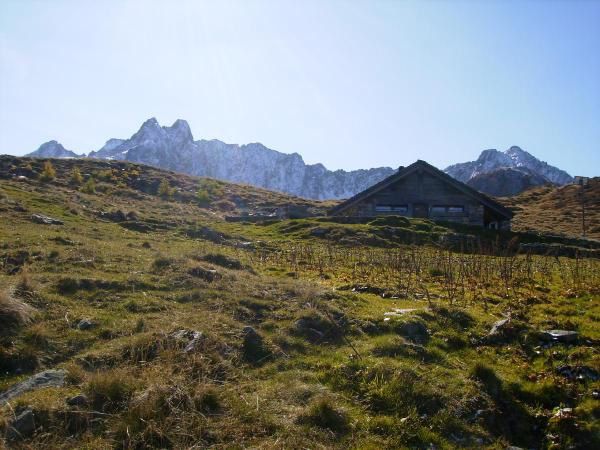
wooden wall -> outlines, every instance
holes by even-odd
[[[415,211],[419,215],[419,204],[427,217],[434,220],[454,221],[474,225],[484,225],[484,206],[476,200],[445,182],[423,171],[414,173],[342,212],[343,215],[358,216],[403,215],[409,217],[415,217]],[[406,205],[408,210],[404,213],[394,211],[384,212],[376,209],[377,205],[399,206]],[[442,212],[437,210],[436,206],[447,206],[463,207],[463,212],[451,212],[446,209]]]

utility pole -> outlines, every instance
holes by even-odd
[[[582,213],[582,237],[585,238],[586,236],[585,210],[585,188],[589,182],[589,177],[577,176],[574,179],[575,184],[578,184],[580,187],[581,209]]]

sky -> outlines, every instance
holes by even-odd
[[[52,138],[78,153],[97,150],[110,138],[129,138],[147,118],[154,117],[164,126],[180,118],[187,120],[196,139],[218,139],[228,143],[260,142],[280,152],[301,154],[307,163],[322,163],[331,170],[407,165],[421,158],[441,168],[451,164],[475,159],[484,148],[506,149],[514,144],[573,175],[600,176],[600,1],[411,1],[305,0],[301,1],[67,0],[0,0],[0,153],[24,155]]]

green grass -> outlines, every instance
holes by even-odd
[[[592,392],[600,390],[600,382],[569,380],[556,371],[566,364],[599,371],[600,263],[597,259],[515,255],[501,246],[465,253],[440,246],[440,237],[448,233],[473,233],[477,230],[397,217],[363,221],[317,218],[254,223],[227,222],[220,207],[197,195],[199,180],[128,164],[67,161],[54,163],[56,178],[50,182],[0,180],[0,214],[10,219],[0,221],[0,289],[10,294],[9,318],[15,325],[0,338],[0,390],[46,368],[64,368],[68,373],[66,386],[30,392],[0,410],[0,429],[12,420],[14,407],[30,406],[39,416],[40,431],[21,445],[31,448],[189,447],[242,448],[430,448],[482,447],[591,448],[597,445],[599,410]],[[233,203],[249,202],[258,209],[299,200],[246,187],[212,182],[201,185]],[[578,345],[544,345],[538,331],[551,328],[575,329],[581,334]],[[510,313],[516,331],[497,343],[484,339],[493,324]],[[83,193],[69,181],[75,164],[97,180],[96,194]],[[99,211],[135,212],[140,232],[100,216]],[[64,225],[42,225],[31,222],[33,212],[64,220]],[[170,199],[156,196],[159,178],[167,177],[174,192]],[[89,405],[70,407],[64,400],[85,392]],[[557,408],[573,407],[573,417],[555,418]],[[76,326],[82,318],[94,320],[95,327],[82,331]],[[248,341],[246,327],[250,325],[261,339]],[[203,332],[190,350],[186,350],[194,331]],[[0,172],[7,173],[6,165],[27,163],[12,157]]]

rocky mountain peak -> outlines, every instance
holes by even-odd
[[[162,127],[167,133],[170,138],[176,140],[180,142],[187,141],[193,141],[193,136],[189,125],[187,121],[181,119],[177,119],[171,127]]]
[[[43,158],[43,157],[52,158],[76,158],[81,156],[72,151],[65,149],[64,146],[55,140],[51,140],[43,144],[36,150],[27,155],[27,156]]]
[[[455,164],[445,169],[448,174],[459,180],[472,186],[481,191],[494,195],[513,195],[533,186],[549,183],[560,185],[569,184],[573,178],[565,172],[544,162],[539,160],[529,153],[517,146],[513,146],[503,152],[494,149],[484,150],[476,161]]]

